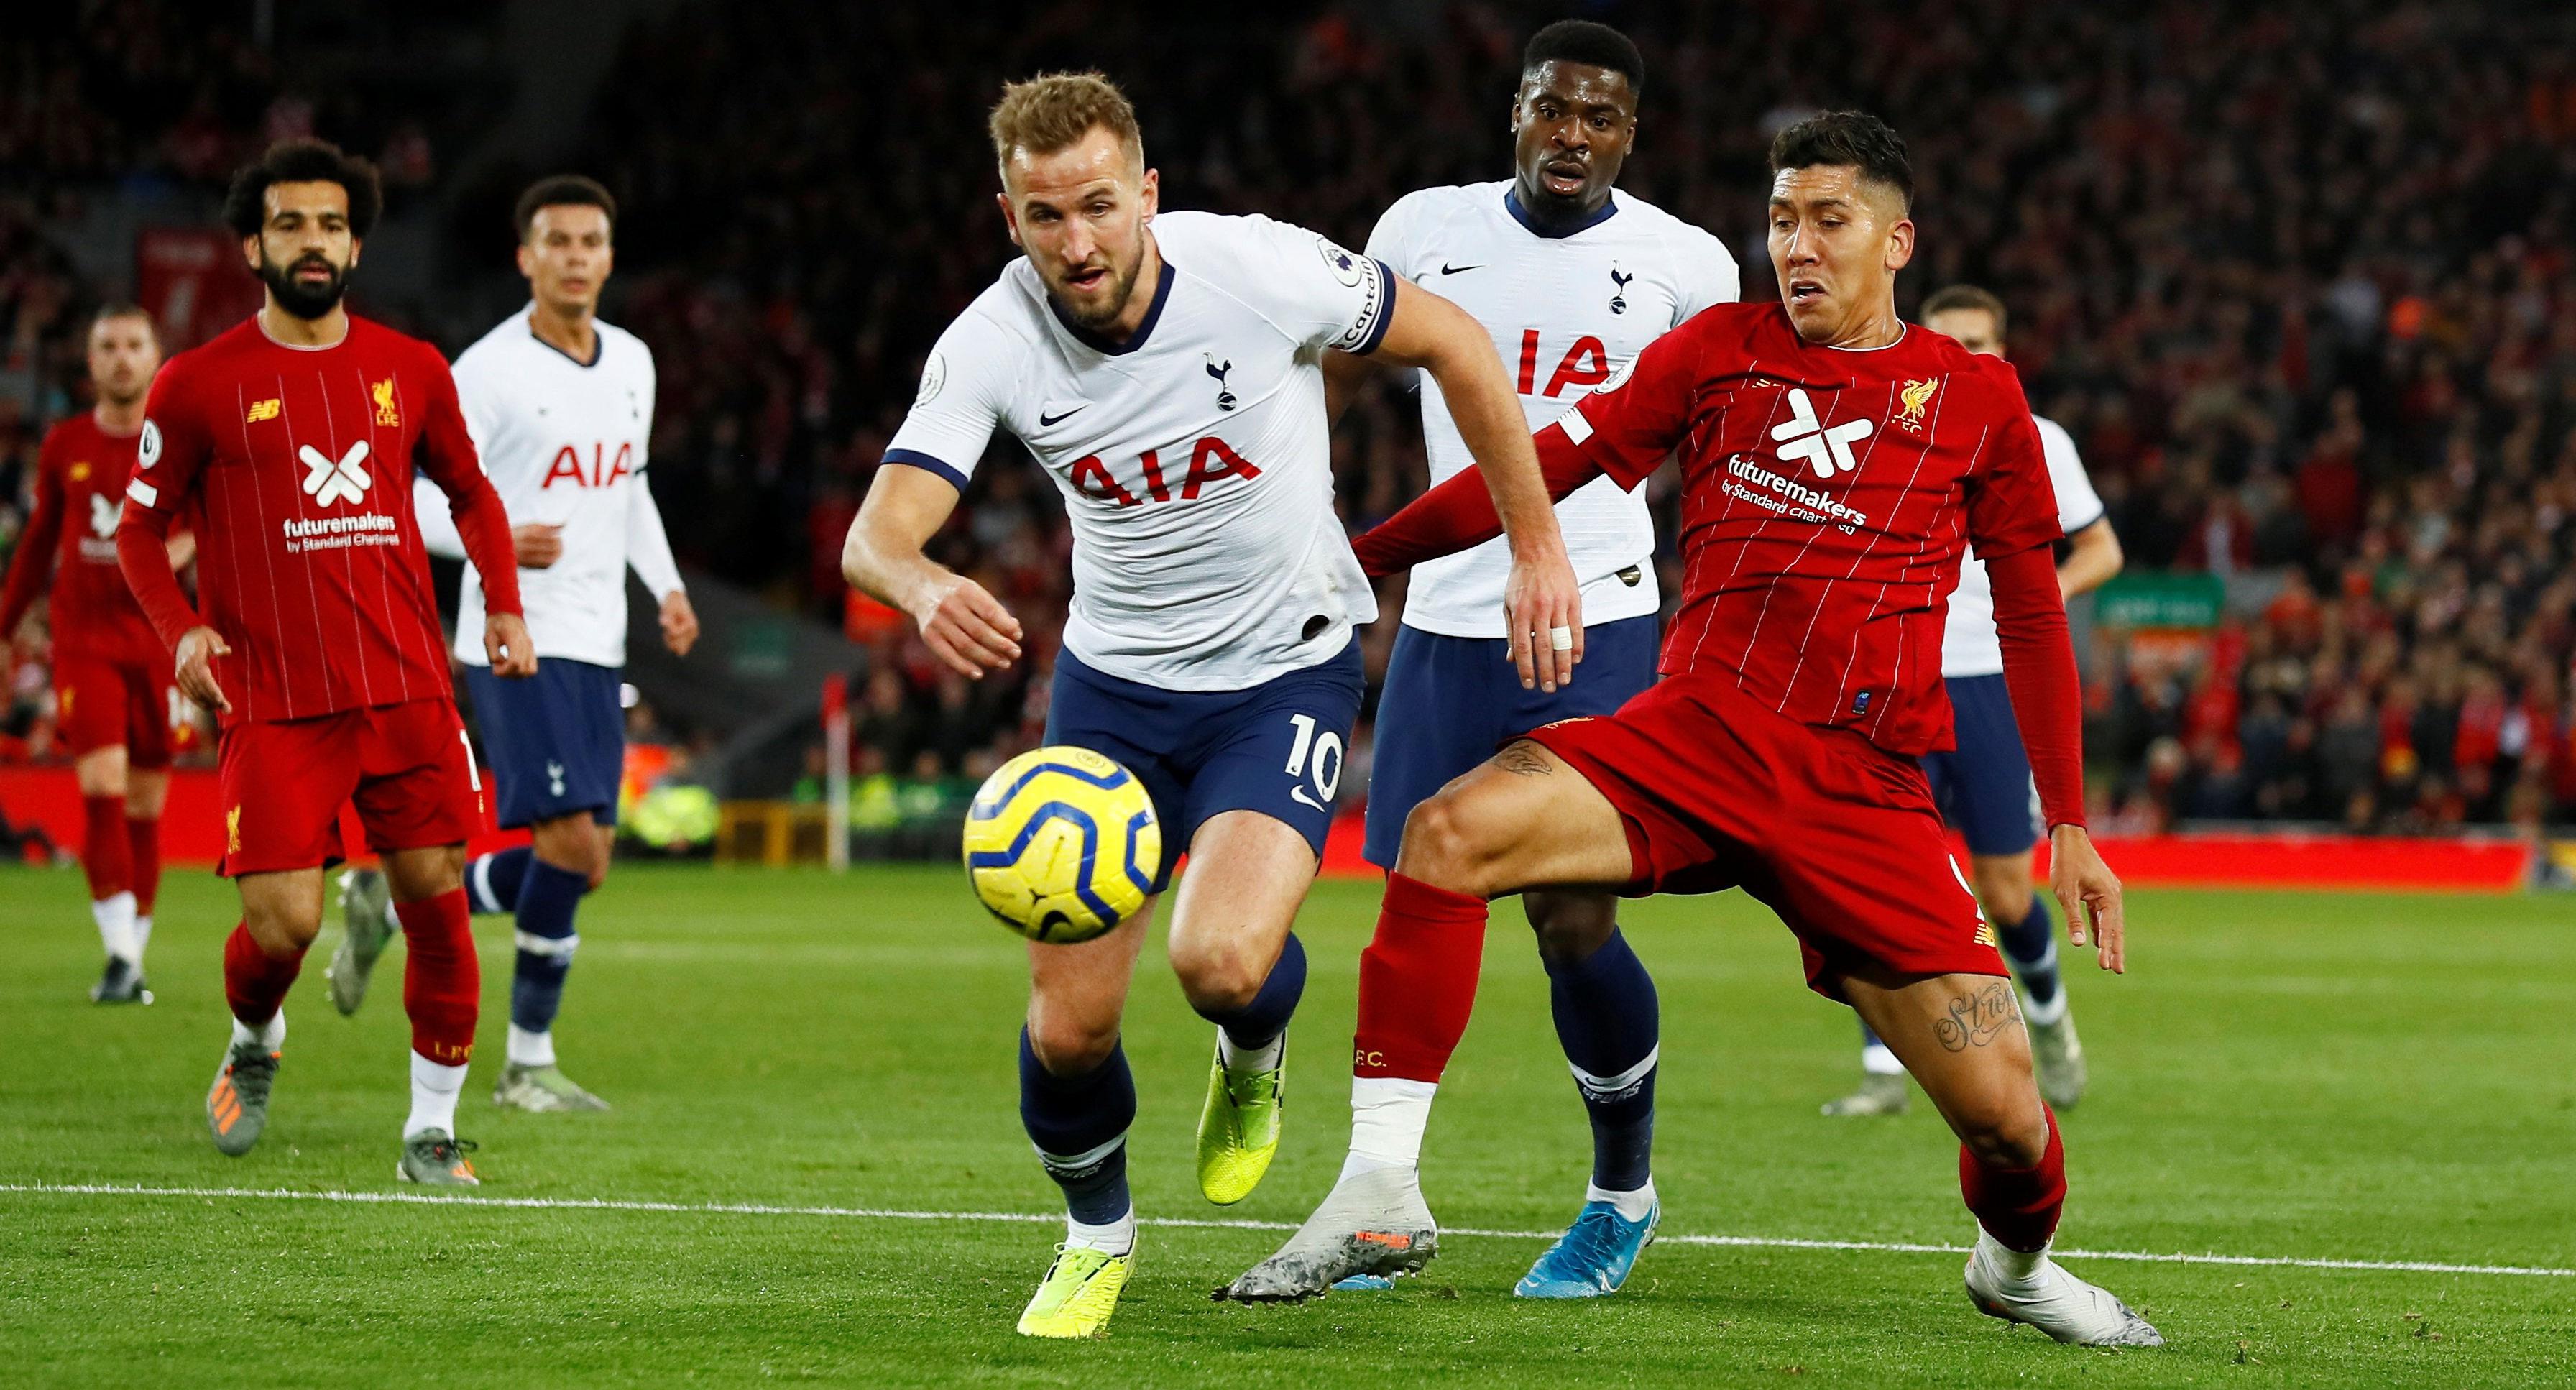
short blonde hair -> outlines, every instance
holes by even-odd
[[[1051,73],[1007,84],[989,119],[990,132],[1004,176],[1015,150],[1037,155],[1051,154],[1081,141],[1093,128],[1106,128],[1123,146],[1138,169],[1143,165],[1141,133],[1133,107],[1117,86],[1096,70],[1076,73]]]

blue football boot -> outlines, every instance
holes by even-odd
[[[1605,1296],[1617,1291],[1626,1281],[1643,1249],[1650,1244],[1660,1223],[1660,1201],[1651,1206],[1643,1221],[1624,1220],[1609,1201],[1588,1201],[1574,1223],[1538,1260],[1514,1288],[1514,1296],[1530,1298],[1585,1298]]]

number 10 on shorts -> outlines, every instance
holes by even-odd
[[[1318,735],[1316,718],[1300,712],[1289,717],[1295,729],[1295,740],[1283,770],[1293,778],[1307,778],[1311,769],[1312,784],[1321,797],[1310,796],[1305,785],[1293,786],[1291,794],[1294,799],[1318,810],[1328,810],[1336,792],[1344,760],[1343,738],[1338,732],[1327,730]]]

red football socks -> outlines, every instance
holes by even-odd
[[[83,796],[85,832],[82,859],[92,901],[103,901],[130,890],[132,874],[128,839],[124,824],[124,800],[121,796]]]
[[[1399,873],[1390,873],[1374,938],[1361,956],[1354,1075],[1437,1082],[1468,1026],[1477,987],[1489,905],[1482,899],[1439,888]]]
[[[129,851],[130,885],[135,896],[137,916],[149,917],[153,914],[161,872],[159,820],[129,818],[124,821],[124,832]]]
[[[2059,1222],[2067,1191],[2062,1143],[2055,1115],[2043,1105],[2048,1125],[2048,1141],[2040,1163],[2030,1168],[2012,1169],[1982,1165],[1964,1144],[1961,1149],[1960,1170],[1963,1197],[1983,1229],[2006,1248],[2030,1254],[2046,1249]]]
[[[412,1049],[427,1060],[444,1065],[461,1065],[469,1062],[477,1022],[480,988],[479,964],[471,937],[468,899],[462,887],[423,901],[397,905],[396,912],[407,938],[404,1005],[412,1026]]]
[[[282,957],[270,957],[241,924],[225,941],[223,960],[226,998],[234,1016],[243,1026],[257,1033],[275,1018],[286,994],[299,975],[305,951],[298,949]]]

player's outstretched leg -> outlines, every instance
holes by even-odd
[[[1152,913],[1152,899],[1139,911],[1103,938],[1072,945],[1031,944],[1032,998],[1018,1048],[1022,1122],[1043,1167],[1063,1193],[1067,1211],[1066,1237],[1016,1327],[1021,1334],[1049,1338],[1088,1337],[1104,1331],[1133,1268],[1137,1223],[1127,1179],[1127,1138],[1136,1110],[1135,1085],[1117,1033],[1134,963]]]
[[[605,1111],[609,1104],[569,1079],[557,1064],[552,1029],[579,941],[575,914],[594,881],[594,869],[604,872],[605,845],[587,811],[539,824],[538,848],[557,849],[560,859],[581,859],[580,866],[558,863],[540,851],[521,868],[514,894],[516,949],[506,1061],[494,1087],[495,1106],[536,1112]]]
[[[99,1002],[154,1002],[144,974],[143,962],[153,930],[158,888],[161,879],[160,824],[157,800],[150,808],[151,815],[134,815],[133,783],[158,775],[166,786],[166,772],[157,774],[138,771],[130,773],[128,806],[125,827],[129,853],[130,889],[135,899],[131,936],[133,967],[122,991],[101,993]]]
[[[274,1081],[281,1062],[286,1028],[281,1002],[300,972],[304,949],[297,945],[271,952],[240,923],[224,944],[223,965],[226,999],[232,1015],[231,1036],[206,1099],[206,1114],[217,1150],[233,1157],[248,1153],[264,1133]]]
[[[1653,981],[1616,924],[1616,897],[1593,893],[1534,892],[1524,896],[1550,980],[1552,1016],[1590,1122],[1594,1145],[1593,1169],[1582,1209],[1568,1231],[1545,1252],[1513,1289],[1521,1297],[1574,1298],[1603,1296],[1621,1288],[1661,1220],[1651,1172],[1655,1080],[1659,1053],[1659,1009]]]
[[[430,1185],[458,1187],[479,1185],[479,1177],[464,1155],[474,1147],[455,1136],[455,1110],[465,1082],[478,1015],[481,981],[464,890],[458,884],[463,850],[458,846],[394,852],[387,856],[387,873],[398,901],[394,910],[407,941],[403,1004],[411,1025],[410,1110],[405,1122],[398,1178]]]
[[[1237,809],[1213,817],[1192,837],[1192,862],[1224,866],[1224,872],[1192,874],[1181,880],[1167,950],[1186,997],[1202,1017],[1217,1025],[1215,1052],[1197,1133],[1197,1175],[1203,1195],[1217,1205],[1231,1205],[1250,1195],[1269,1169],[1279,1144],[1284,1098],[1285,1033],[1307,979],[1306,951],[1289,927],[1316,872],[1317,855],[1299,830],[1265,813]]]
[[[378,869],[354,868],[343,873],[337,883],[344,931],[325,972],[333,1004],[344,1016],[353,1015],[364,1001],[377,960],[399,929],[384,874]]]
[[[1595,885],[1627,882],[1633,875],[1625,831],[1611,803],[1559,757],[1524,740],[1416,807],[1407,820],[1399,862],[1389,881],[1375,935],[1361,957],[1351,1151],[1333,1191],[1279,1250],[1218,1292],[1217,1298],[1282,1302],[1314,1296],[1355,1275],[1391,1276],[1419,1271],[1437,1252],[1437,1230],[1419,1186],[1419,1156],[1437,1083],[1471,1016],[1490,897],[1536,885]]]
[[[2112,1294],[2067,1272],[2048,1256],[2067,1192],[2062,1139],[2031,1075],[2028,1043],[2009,981],[1991,976],[1955,974],[1904,979],[1843,981],[1850,1000],[1904,1062],[1960,1137],[1961,1192],[1980,1229],[1963,1277],[1972,1303],[1989,1316],[2033,1325],[2061,1343],[2101,1346],[2161,1346],[2158,1330]]]
[[[1839,1117],[1901,1115],[1907,1111],[1910,1095],[1904,1067],[1865,1022],[1861,1024],[1862,1078],[1859,1088],[1850,1094],[1825,1103],[1821,1108],[1823,1115]]]

